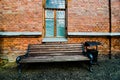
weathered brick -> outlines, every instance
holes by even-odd
[[[42,13],[41,15],[42,11],[42,1],[33,0],[27,1],[28,0],[19,1],[21,0],[17,1],[15,0],[9,1],[3,0],[1,1],[2,5],[2,25],[4,25],[3,29],[5,30],[3,31],[42,31]]]
[[[120,32],[120,1],[118,0],[111,0],[112,5],[111,3],[112,9],[112,32]]]
[[[12,32],[20,32],[24,31],[33,32],[33,31],[42,32],[44,35],[44,28],[43,30],[44,22],[44,12],[42,2],[43,4],[42,0],[1,0],[0,5],[0,31],[5,32],[5,31]],[[67,20],[68,27],[67,25],[68,32],[109,32],[109,10],[108,1],[110,0],[68,0],[67,7],[67,16],[68,22]],[[1,54],[5,56],[11,61],[15,60],[15,58],[19,55],[24,55],[27,50],[28,43],[29,44],[41,44],[42,42],[42,36],[38,37],[28,37],[22,36],[24,37],[9,37],[1,38],[0,36],[0,56]],[[108,54],[109,50],[109,39],[106,37],[85,37],[79,36],[81,37],[76,36],[72,37],[67,36],[68,40],[68,43],[82,43],[86,41],[100,41],[102,44],[102,46],[99,46],[100,53],[103,54]],[[120,1],[118,0],[111,0],[112,12],[112,32],[120,32]],[[112,51],[114,54],[120,52],[120,45],[119,40],[120,42],[120,37],[112,37],[112,43],[111,41],[112,47]]]
[[[91,0],[93,1],[89,0],[70,0],[68,3],[68,27],[69,25],[68,30],[70,32],[108,32],[109,30],[109,15],[108,4],[108,0]],[[74,27],[72,28],[76,27],[76,30],[71,28]],[[102,22],[102,26],[101,28],[101,24]]]

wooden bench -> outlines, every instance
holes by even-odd
[[[31,44],[28,46],[28,50],[26,54],[21,56],[18,56],[16,59],[17,65],[18,63],[19,70],[21,73],[21,64],[26,63],[34,63],[49,62],[60,62],[75,61],[89,61],[89,69],[91,72],[91,64],[92,66],[91,62],[92,60],[86,56],[84,54],[84,45],[82,44]]]

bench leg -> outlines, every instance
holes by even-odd
[[[92,72],[93,71],[92,67],[93,61],[93,55],[92,54],[88,54],[88,58],[90,59],[89,62],[89,71]]]
[[[22,68],[22,65],[19,63],[17,67],[18,67],[18,77],[20,80],[21,76]]]
[[[21,74],[21,70],[22,66],[20,62],[22,56],[18,56],[16,59],[17,66],[18,70],[18,74]]]
[[[92,72],[93,71],[92,66],[92,60],[90,60],[89,63],[89,71]]]
[[[20,64],[18,64],[18,72],[21,73],[22,71],[22,65]]]

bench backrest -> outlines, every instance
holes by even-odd
[[[63,55],[71,55],[82,54],[83,50],[84,50],[83,45],[84,44],[32,44],[30,45],[29,46],[28,51],[28,55],[31,56],[36,56],[37,55],[42,56],[47,55],[52,56],[57,55],[55,56],[60,55],[58,56]]]

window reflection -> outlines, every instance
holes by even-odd
[[[46,8],[65,8],[65,0],[46,0]]]
[[[65,18],[65,11],[57,11],[57,18]]]
[[[54,18],[54,11],[50,10],[46,10],[45,13],[45,17],[48,18]]]
[[[65,20],[63,19],[57,19],[57,37],[65,36]]]
[[[54,19],[46,19],[46,37],[50,37],[54,36]]]

